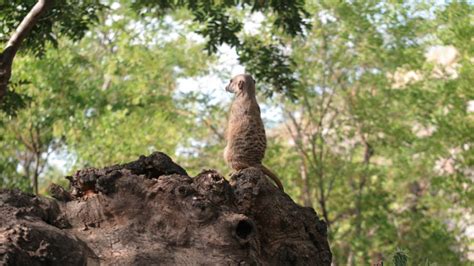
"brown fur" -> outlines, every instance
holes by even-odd
[[[224,152],[224,158],[231,168],[235,170],[239,170],[251,167],[255,167],[259,168],[277,184],[279,188],[283,191],[283,186],[278,177],[262,164],[266,148],[266,138],[264,126],[260,114],[260,109],[255,96],[255,81],[250,75],[242,74],[234,77],[226,88],[226,90],[236,94],[236,97],[232,104],[230,111],[230,115],[226,135],[227,145]]]

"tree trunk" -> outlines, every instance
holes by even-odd
[[[194,178],[189,177],[184,169],[172,162],[168,156],[158,152],[130,163],[100,169],[90,168],[79,171],[69,179],[71,184],[69,191],[53,184],[49,190],[55,199],[29,195],[18,191],[0,190],[0,264],[15,265],[219,265],[331,265],[331,254],[327,240],[326,225],[311,208],[298,206],[285,194],[270,183],[259,169],[250,168],[236,172],[230,177],[230,183],[214,170],[204,171]]]
[[[301,194],[303,199],[303,203],[305,207],[312,207],[310,188],[308,177],[308,171],[304,156],[301,156],[300,174],[302,181],[302,192]]]
[[[10,38],[5,48],[1,54],[0,52],[0,103],[3,99],[3,98],[7,93],[7,89],[9,81],[11,76],[12,66],[14,58],[21,44],[31,30],[36,24],[40,18],[50,7],[53,3],[53,0],[39,0],[32,8],[25,18],[24,18]]]

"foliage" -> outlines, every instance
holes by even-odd
[[[10,175],[19,176],[34,180],[45,175],[57,173],[58,169],[48,163],[52,156],[59,155],[65,148],[70,155],[67,164],[76,166],[83,165],[103,166],[134,159],[139,155],[158,149],[172,154],[186,125],[186,119],[181,116],[174,106],[173,95],[176,79],[182,75],[193,75],[199,73],[206,65],[201,46],[187,43],[183,37],[169,41],[160,41],[153,45],[146,44],[152,36],[138,35],[127,27],[130,20],[139,19],[125,8],[114,12],[122,14],[123,18],[105,26],[96,27],[94,32],[77,44],[63,38],[58,44],[58,49],[48,48],[43,56],[39,59],[26,54],[18,60],[16,66],[17,75],[13,78],[13,84],[23,81],[17,86],[15,91],[31,99],[27,109],[17,110],[16,117],[5,113],[1,120],[6,124],[0,129],[7,143],[13,143],[5,150],[8,160],[18,163],[16,168],[9,167],[3,180],[10,180]],[[154,30],[162,30],[165,35],[171,30],[158,24]],[[17,185],[29,190],[30,185],[22,183]],[[108,37],[115,36],[112,43]],[[193,57],[193,63],[186,60]],[[135,23],[144,23],[139,20]]]
[[[243,23],[239,17],[233,16],[231,8],[238,6],[244,8],[250,8],[250,12],[268,12],[273,14],[273,27],[275,32],[280,31],[293,37],[304,34],[304,30],[311,27],[305,19],[309,14],[305,9],[303,1],[178,1],[165,1],[153,2],[140,0],[133,3],[132,7],[142,14],[163,15],[166,10],[184,7],[190,10],[193,15],[193,20],[199,23],[196,32],[207,38],[206,49],[209,54],[216,53],[219,46],[223,44],[227,44],[237,49],[240,62],[251,70],[258,80],[269,85],[262,88],[268,96],[272,96],[274,92],[282,93],[290,98],[295,99],[293,88],[297,81],[292,74],[292,60],[283,53],[278,41],[279,37],[275,34],[273,42],[266,43],[253,39],[239,37]]]
[[[408,256],[401,250],[397,250],[394,254],[392,260],[394,266],[406,266],[408,261]]]
[[[229,77],[215,64],[221,45],[228,44],[235,49],[240,63],[256,78],[262,111],[271,106],[279,112],[270,115],[274,120],[266,122],[269,141],[265,163],[283,179],[286,191],[299,203],[313,208],[327,221],[335,265],[363,265],[384,262],[399,265],[418,265],[433,263],[440,265],[467,265],[466,256],[471,239],[465,234],[473,204],[473,89],[473,6],[465,2],[439,3],[383,1],[305,1],[142,1],[138,0],[95,10],[99,24],[77,38],[58,37],[55,42],[46,42],[43,47],[43,57],[39,59],[32,53],[23,53],[16,63],[10,100],[22,103],[24,108],[2,113],[0,125],[0,185],[34,191],[29,181],[35,173],[40,177],[40,189],[63,171],[69,172],[84,166],[101,166],[127,161],[156,149],[175,155],[175,159],[194,175],[204,168],[216,168],[225,174],[228,170],[221,159],[225,141],[223,136],[229,102],[199,89],[182,95],[177,89],[179,78],[198,77],[214,72],[225,82]],[[259,11],[265,18],[255,35],[243,31],[247,17]],[[198,32],[206,40],[200,43],[186,37]],[[63,166],[53,163],[58,156]]]
[[[451,22],[461,29],[459,38],[464,40],[470,26],[466,19],[444,20],[460,13],[472,14],[472,6],[454,3],[446,8],[440,6],[436,16],[430,17],[420,12],[428,7],[424,5],[400,5],[392,3],[314,3],[313,29],[304,41],[291,40],[297,75],[301,81],[298,91],[302,95],[296,104],[288,103],[283,106],[287,121],[285,126],[294,144],[294,153],[299,156],[303,199],[304,204],[316,207],[329,224],[336,264],[350,263],[363,264],[376,261],[399,246],[412,251],[410,260],[416,264],[426,259],[443,264],[460,264],[459,257],[450,247],[456,246],[455,229],[447,230],[445,222],[455,223],[452,213],[462,212],[472,204],[472,174],[469,166],[472,125],[463,121],[470,121],[465,105],[473,98],[468,85],[473,83],[466,71],[472,71],[472,62],[465,59],[473,57],[464,45],[457,47],[460,56],[453,59],[459,66],[459,72],[450,76],[448,67],[430,60],[429,50],[437,46],[448,47],[457,41],[453,34],[449,42],[443,41],[446,28],[452,28]],[[401,85],[395,80],[402,69],[411,70],[412,79]],[[454,156],[455,171],[441,172],[438,165]]]
[[[29,37],[26,39],[24,47],[37,54],[42,54],[45,50],[47,42],[57,46],[59,36],[66,36],[74,40],[78,40],[82,38],[92,22],[98,21],[98,13],[106,7],[98,1],[94,0],[85,0],[83,1],[56,1],[38,25],[34,27]],[[26,15],[37,1],[35,0],[21,1],[18,0],[14,1],[0,1],[0,39],[3,43],[7,41],[12,32]]]
[[[275,91],[284,93],[294,98],[291,85],[297,81],[290,74],[291,69],[285,66],[290,60],[271,45],[264,45],[260,43],[259,47],[250,47],[253,43],[240,41],[237,35],[242,28],[242,23],[235,18],[231,18],[226,12],[229,8],[241,5],[242,7],[251,6],[252,12],[272,10],[276,15],[274,22],[275,27],[281,29],[292,36],[303,33],[303,27],[309,27],[303,18],[309,14],[304,9],[304,1],[271,1],[271,3],[246,1],[225,1],[221,2],[203,1],[160,1],[156,2],[144,1],[131,1],[130,6],[143,16],[149,14],[161,16],[167,12],[184,7],[191,11],[195,21],[199,22],[201,26],[196,32],[208,38],[206,49],[210,54],[216,52],[218,45],[227,44],[238,48],[258,60],[242,59],[241,61],[256,70],[257,77],[272,84],[284,84],[275,87]],[[54,1],[53,5],[32,30],[23,46],[35,54],[42,55],[48,42],[57,47],[59,36],[65,36],[75,41],[80,40],[93,22],[97,22],[99,13],[108,7],[98,0],[88,0],[86,1],[63,1],[59,2]],[[0,1],[0,40],[6,42],[18,23],[25,17],[37,1]],[[276,58],[281,58],[277,68],[273,68],[276,75],[263,70],[267,67],[266,62],[274,60]],[[11,106],[15,101],[9,101],[0,107],[9,112],[22,106]],[[267,53],[258,53],[253,48],[265,49]],[[272,95],[270,88],[266,94]],[[15,95],[10,92],[9,96]]]

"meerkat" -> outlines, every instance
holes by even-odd
[[[283,191],[283,185],[277,176],[262,164],[266,148],[266,135],[255,93],[255,81],[251,75],[245,74],[234,76],[226,87],[226,91],[230,92],[235,94],[235,98],[231,106],[229,119],[226,134],[226,138],[227,144],[224,151],[224,159],[232,169],[239,170],[251,167],[255,167],[259,168],[276,183],[279,188]]]

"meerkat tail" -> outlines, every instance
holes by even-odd
[[[271,171],[266,167],[263,165],[261,165],[261,168],[264,173],[273,180],[280,189],[282,191],[284,191],[283,185],[282,184],[278,177]]]

